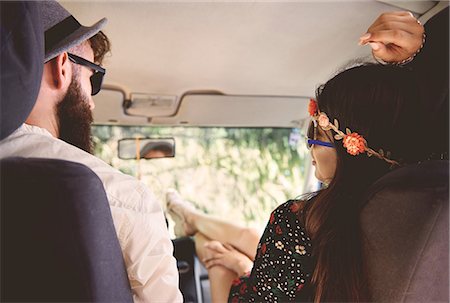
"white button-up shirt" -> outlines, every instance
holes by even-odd
[[[23,124],[18,130],[0,142],[0,158],[13,157],[30,157],[59,159],[82,163],[94,171],[102,181],[110,204],[114,224],[122,251],[135,302],[182,302],[182,297],[178,287],[178,273],[172,245],[161,208],[154,196],[143,183],[132,177],[118,171],[94,156],[61,140],[55,138],[46,130],[39,127]]]

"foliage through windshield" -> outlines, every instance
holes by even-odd
[[[180,192],[181,196],[190,201],[199,209],[209,214],[217,215],[224,219],[263,229],[272,210],[278,205],[303,193],[305,184],[305,171],[308,154],[304,142],[298,142],[300,132],[296,129],[284,128],[226,128],[216,127],[212,128],[184,127],[148,127],[97,125],[92,128],[95,147],[95,155],[124,173],[140,178],[154,193],[164,208],[164,193],[167,188],[174,188]],[[118,158],[117,143],[119,139],[138,137],[175,137],[175,157],[149,160],[123,160]]]

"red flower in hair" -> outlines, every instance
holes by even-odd
[[[275,219],[274,213],[272,211],[270,218],[269,222],[271,223],[269,224],[273,224],[273,223]]]
[[[236,296],[232,298],[231,302],[234,303],[238,303],[239,301],[239,300],[238,296]]]
[[[237,278],[232,281],[232,285],[235,286],[239,285],[241,283],[241,279],[239,278]]]
[[[308,107],[308,111],[311,117],[315,116],[318,110],[317,104],[315,100],[314,99],[310,99],[310,101]]]
[[[348,153],[352,155],[357,155],[365,152],[365,146],[366,142],[364,138],[360,135],[357,133],[350,133],[352,134],[345,135],[343,141],[343,145],[347,150]]]
[[[322,112],[322,114],[321,112],[318,118],[318,123],[321,127],[325,129],[325,128],[329,127],[330,121],[329,123],[329,119],[326,114]]]

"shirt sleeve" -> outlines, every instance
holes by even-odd
[[[304,227],[298,219],[298,214],[299,208],[297,202],[292,201],[288,201],[272,212],[264,233],[259,243],[253,269],[249,275],[240,278],[234,281],[230,293],[229,302],[283,302],[290,301],[307,300],[309,295],[309,284],[313,269],[313,263],[311,253],[312,246],[310,239],[307,235]]]
[[[150,201],[158,206],[153,208],[151,211],[141,212],[133,210],[122,211],[122,226],[128,226],[126,236],[123,234],[123,250],[124,258],[133,295],[134,302],[166,302],[171,303],[184,302],[179,287],[179,277],[175,259],[173,256],[173,246],[167,228],[162,211],[159,206],[155,201]],[[147,196],[144,192],[143,199],[151,199],[151,195]]]

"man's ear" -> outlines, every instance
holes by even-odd
[[[70,85],[72,72],[70,61],[67,52],[64,52],[52,60],[51,65],[51,72],[53,81],[53,85],[55,89],[59,90],[60,89],[64,89]]]

